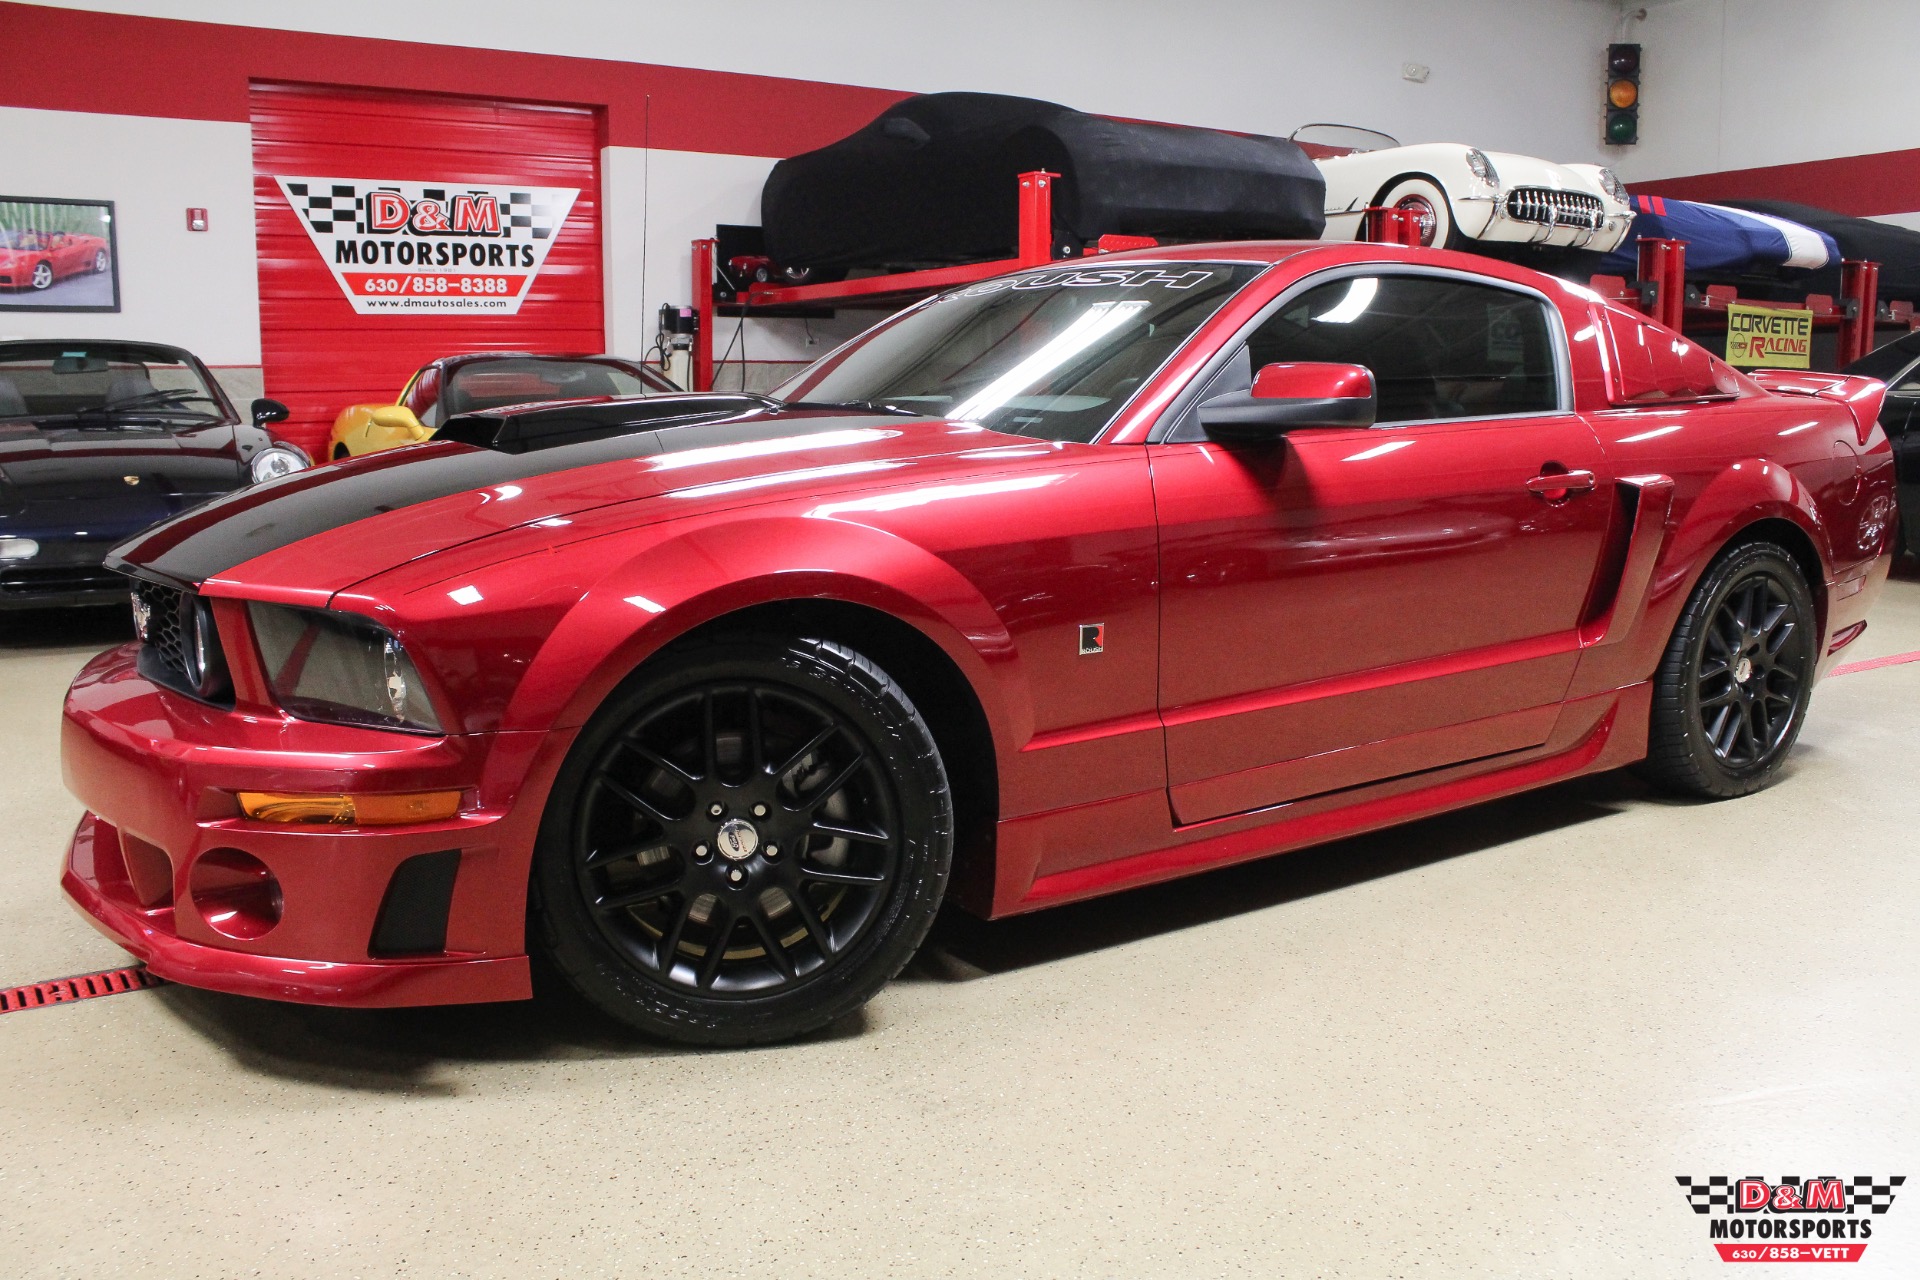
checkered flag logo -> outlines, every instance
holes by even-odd
[[[1893,1175],[1882,1180],[1871,1176],[1857,1176],[1851,1179],[1848,1189],[1850,1207],[1864,1207],[1874,1214],[1885,1214],[1891,1208],[1897,1188],[1904,1184],[1905,1176]]]
[[[1891,1208],[1896,1192],[1904,1183],[1905,1175],[1893,1175],[1882,1178],[1869,1175],[1838,1179],[1831,1175],[1820,1175],[1812,1179],[1788,1174],[1774,1179],[1751,1173],[1743,1177],[1711,1176],[1702,1181],[1687,1175],[1676,1175],[1676,1180],[1694,1213],[1705,1216],[1717,1211],[1733,1215],[1738,1209],[1736,1187],[1742,1181],[1761,1181],[1773,1187],[1789,1186],[1801,1187],[1810,1181],[1840,1180],[1846,1192],[1846,1203],[1840,1211],[1849,1214],[1861,1212],[1884,1215]],[[1809,1212],[1805,1210],[1789,1210],[1785,1212]]]
[[[314,232],[329,235],[348,232],[364,232],[364,225],[361,213],[363,203],[355,185],[306,182],[288,182],[285,187],[291,204]]]

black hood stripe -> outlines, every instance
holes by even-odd
[[[438,440],[302,472],[222,497],[151,529],[116,549],[107,559],[108,567],[190,588],[241,563],[354,521],[463,493],[572,469],[699,448],[776,439],[846,428],[847,415],[761,411],[745,417],[651,429],[514,453]]]

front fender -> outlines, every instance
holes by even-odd
[[[1032,736],[1032,702],[1018,653],[1001,618],[971,582],[943,560],[895,535],[860,525],[786,515],[689,528],[648,546],[605,575],[569,610],[537,653],[508,706],[502,728],[578,727],[628,674],[672,641],[713,619],[757,605],[794,600],[829,600],[874,608],[914,627],[946,652],[976,692],[1000,750]]]

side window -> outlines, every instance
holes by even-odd
[[[1378,395],[1377,423],[1556,412],[1560,404],[1557,368],[1546,306],[1537,299],[1505,289],[1437,277],[1381,275],[1342,278],[1311,289],[1288,302],[1247,338],[1250,372],[1274,362],[1313,361],[1363,365],[1373,371]]]

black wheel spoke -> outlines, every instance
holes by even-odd
[[[747,692],[748,736],[750,752],[750,769],[758,776],[765,768],[765,741],[759,690],[751,687]]]
[[[698,972],[698,984],[702,989],[711,988],[720,970],[731,935],[737,922],[737,917],[724,905],[716,904],[708,921],[712,934]]]
[[[790,898],[807,931],[823,958],[828,958],[837,950],[830,931],[806,898],[804,892],[797,890]]]
[[[848,763],[826,783],[803,801],[802,810],[806,812],[816,811],[830,799],[841,791],[861,770],[865,762],[865,752],[856,752]]]
[[[791,957],[776,935],[775,931],[760,910],[749,913],[749,919],[769,958],[780,970],[785,978],[790,980],[797,976],[797,969]]]
[[[651,819],[664,829],[673,827],[677,821],[637,791],[602,773],[598,780],[600,786],[611,793],[624,804]]]
[[[1713,707],[1721,706],[1733,700],[1736,696],[1735,689],[1730,685],[1725,689],[1713,695],[1703,697],[1700,701],[1700,706],[1703,711]]]
[[[684,783],[690,784],[701,781],[700,777],[690,772],[681,765],[638,742],[629,741],[627,745],[634,753],[656,767],[670,774]]]
[[[830,723],[815,734],[783,763],[771,771],[776,778],[784,778],[839,732],[839,725]]]
[[[703,779],[713,779],[717,773],[718,749],[713,691],[709,689],[702,694],[702,719]]]
[[[673,914],[672,920],[663,934],[656,955],[656,965],[662,978],[671,979],[685,927],[690,915],[692,904],[691,900],[683,900]]]
[[[596,848],[587,855],[583,865],[590,868],[596,868],[633,857],[661,846],[656,842],[635,844],[615,844]]]
[[[677,877],[650,885],[623,889],[604,894],[593,900],[593,909],[603,913],[621,911],[666,897],[680,889],[681,881]]]

